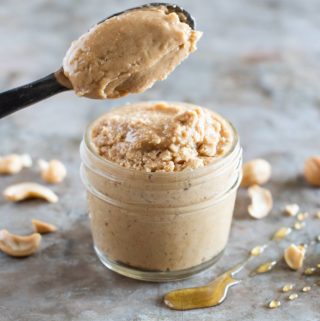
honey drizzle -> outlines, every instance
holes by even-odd
[[[170,309],[179,310],[188,310],[201,308],[212,307],[221,304],[226,299],[229,289],[233,286],[241,282],[243,280],[234,278],[234,275],[242,270],[246,265],[250,261],[261,254],[266,248],[270,246],[271,242],[280,242],[294,230],[290,227],[282,227],[275,232],[268,243],[253,248],[248,256],[244,261],[237,264],[235,266],[228,270],[206,285],[198,287],[178,289],[167,293],[164,297],[164,302]],[[261,265],[249,275],[252,276],[268,272],[276,265],[277,261],[269,261]]]
[[[264,244],[264,245],[255,246],[250,252],[250,255],[253,256],[257,256],[261,255],[268,246],[268,244]]]
[[[166,294],[164,298],[164,303],[170,308],[176,310],[188,310],[200,308],[211,307],[215,306],[220,304],[226,299],[229,288],[241,282],[241,279],[234,278],[234,275],[242,270],[248,262],[252,259],[253,255],[249,255],[247,259],[240,263],[236,264],[236,265],[219,276],[211,282],[204,286],[191,288],[180,289],[172,291]]]
[[[262,264],[257,267],[254,271],[250,273],[250,276],[254,276],[258,274],[263,274],[268,272],[272,270],[277,263],[277,261],[273,260],[274,261],[269,261]]]
[[[292,232],[292,228],[288,227],[282,227],[276,231],[272,237],[272,240],[277,241],[283,240],[284,238]]]

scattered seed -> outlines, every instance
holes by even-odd
[[[282,292],[288,292],[292,290],[294,286],[294,284],[287,283],[289,284],[285,284],[282,289]]]
[[[289,216],[294,216],[299,212],[299,208],[300,209],[298,204],[290,204],[286,205],[284,209],[284,213]]]
[[[305,228],[305,223],[303,222],[301,222],[297,221],[296,223],[295,221],[293,228],[296,230],[301,230],[304,226]]]
[[[311,288],[310,286],[306,286],[302,288],[302,292],[308,292],[312,289]]]
[[[304,275],[309,275],[307,276],[314,274],[314,273],[316,270],[316,268],[312,267],[310,267],[306,269],[305,268]]]
[[[308,212],[303,212],[305,213],[299,213],[297,216],[297,220],[301,222],[308,218],[309,214]]]
[[[288,299],[292,301],[293,300],[297,299],[298,298],[298,294],[297,293],[293,293],[289,295]]]
[[[281,303],[281,302],[277,300],[273,300],[269,302],[268,306],[271,310],[272,309],[280,307]]]

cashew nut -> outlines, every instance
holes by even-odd
[[[56,203],[58,200],[58,196],[52,191],[48,188],[42,185],[36,183],[32,183],[26,182],[28,183],[21,183],[12,185],[6,188],[3,193],[4,197],[9,201],[16,202],[21,201],[32,198],[38,198],[43,199],[51,203]]]
[[[51,233],[56,231],[58,229],[54,225],[40,220],[34,219],[32,219],[32,224],[36,232],[42,234]]]
[[[304,170],[304,176],[307,182],[311,185],[316,187],[320,187],[320,156],[314,156],[309,158],[305,161]]]
[[[243,176],[241,184],[242,187],[248,187],[257,184],[257,185],[261,185],[265,183],[270,179],[271,175],[271,165],[266,160],[262,159],[254,159],[245,163],[243,166]]]
[[[39,249],[41,240],[41,235],[38,233],[34,233],[30,235],[26,236],[21,236],[13,234],[4,229],[0,231],[0,250],[8,255],[16,257],[22,257],[31,255],[35,253]]]
[[[284,211],[286,215],[291,216],[296,216],[300,209],[299,205],[297,204],[289,204],[285,206]]]
[[[38,165],[41,171],[41,175],[42,179],[48,183],[52,184],[56,184],[62,182],[66,176],[67,173],[66,168],[63,163],[58,160],[52,160],[48,162],[44,160],[40,159],[38,162]]]
[[[284,250],[284,259],[287,264],[291,269],[296,270],[300,269],[302,267],[305,255],[306,250],[304,246],[298,246],[294,244],[292,244]]]
[[[6,156],[0,157],[0,174],[4,174],[11,175],[16,174],[26,167],[31,167],[32,163],[32,160],[30,156],[31,155],[25,154],[20,155],[16,154],[11,154]]]
[[[270,211],[271,211],[273,206],[273,202],[272,195],[270,191],[264,188],[262,188],[257,185],[252,185],[248,190],[248,194],[251,200],[251,203],[248,207],[248,211],[251,216],[257,219],[260,219],[268,215]]]

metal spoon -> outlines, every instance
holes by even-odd
[[[30,105],[38,102],[56,94],[72,89],[72,86],[70,82],[65,76],[63,72],[62,66],[58,71],[54,72],[43,78],[33,82],[7,91],[0,94],[0,119],[12,113]],[[193,30],[195,27],[195,22],[192,16],[185,10],[179,6],[173,4],[161,3],[152,3],[129,9],[112,15],[97,23],[99,24],[110,18],[120,15],[129,11],[151,7],[165,6],[168,10],[168,12],[174,12],[178,14],[180,21],[187,23]]]

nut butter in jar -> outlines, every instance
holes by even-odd
[[[236,130],[230,123],[221,116],[209,110],[191,104],[156,102],[144,102],[117,108],[99,118],[88,127],[81,145],[81,177],[87,191],[92,233],[95,251],[103,264],[113,271],[132,278],[149,281],[167,281],[183,279],[201,271],[213,265],[221,255],[227,245],[237,191],[241,178],[242,152]]]

